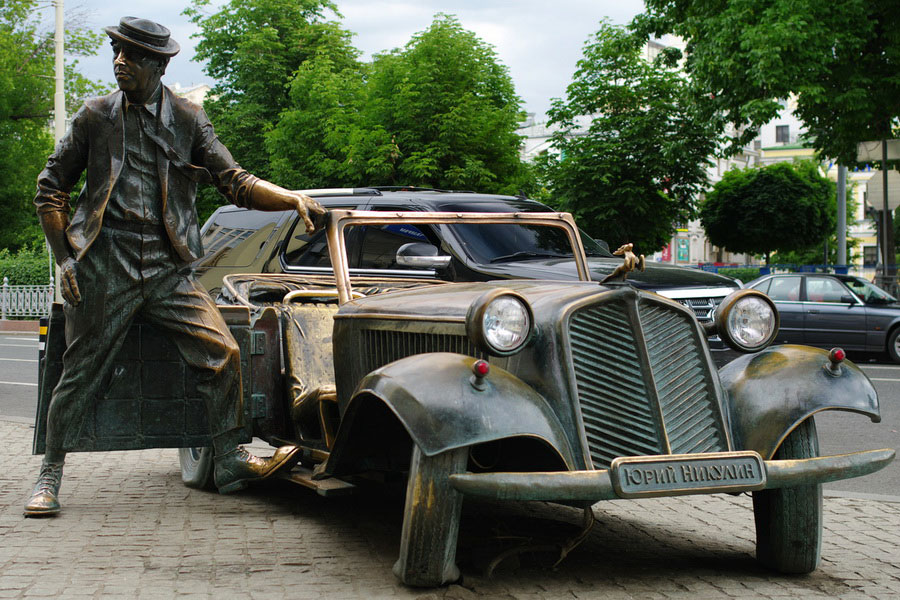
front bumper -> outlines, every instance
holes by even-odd
[[[892,461],[896,452],[890,448],[805,459],[764,461],[754,452],[656,456],[616,459],[610,469],[578,471],[527,473],[467,473],[450,475],[450,484],[463,494],[503,500],[588,501],[697,494],[730,493],[816,484],[861,476],[880,470]],[[716,477],[731,465],[732,474],[742,469],[755,477],[741,482],[735,477]],[[698,467],[703,481],[695,481]],[[726,463],[714,463],[714,459],[723,459]]]

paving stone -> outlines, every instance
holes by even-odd
[[[234,598],[317,600],[373,598],[423,600],[602,598],[612,599],[859,598],[883,600],[900,598],[900,503],[843,497],[826,497],[822,566],[804,577],[780,577],[760,568],[753,558],[755,535],[750,497],[714,496],[603,502],[592,507],[597,522],[582,544],[557,565],[539,553],[523,553],[485,577],[483,568],[498,554],[485,551],[477,542],[496,540],[503,536],[557,544],[580,531],[581,510],[542,503],[511,504],[465,501],[459,559],[464,576],[461,584],[430,590],[404,588],[390,573],[400,538],[402,497],[366,495],[338,500],[325,499],[300,489],[266,486],[227,496],[182,487],[175,450],[72,454],[68,462],[61,496],[64,512],[56,519],[24,519],[20,512],[41,461],[30,453],[32,429],[20,423],[0,421],[0,436],[7,448],[0,458],[0,599],[226,600]]]

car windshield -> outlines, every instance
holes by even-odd
[[[564,231],[558,228],[526,225],[494,224],[460,224],[445,226],[459,242],[470,257],[477,263],[486,264],[532,259],[553,258],[573,258],[571,245]],[[508,205],[494,205],[488,204],[476,206],[470,204],[458,207],[454,205],[441,205],[441,211],[454,212],[511,212]],[[608,249],[585,233],[580,232],[585,252],[588,256],[612,257]],[[516,207],[523,212],[541,212],[551,210],[538,204]]]
[[[884,304],[896,302],[895,298],[880,288],[861,278],[855,277],[853,278],[844,280],[844,283],[867,304]]]

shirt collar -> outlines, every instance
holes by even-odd
[[[154,117],[156,117],[158,112],[159,102],[162,91],[162,85],[160,82],[155,90],[145,103],[140,105],[132,103],[128,100],[127,95],[123,94],[123,106],[126,114],[131,106],[142,107]]]

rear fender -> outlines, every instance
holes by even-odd
[[[719,376],[726,393],[726,403],[735,449],[756,451],[765,459],[771,459],[784,438],[799,424],[813,414],[826,410],[845,410],[867,415],[876,423],[881,420],[877,395],[868,377],[854,363],[843,361],[838,375],[828,370],[829,360],[827,351],[811,347],[794,345],[779,345],[764,350],[759,353],[741,356],[720,369]]]
[[[362,409],[371,407],[372,402],[380,403],[390,411],[425,455],[429,457],[448,450],[514,437],[531,437],[542,441],[571,469],[573,462],[571,449],[559,420],[542,396],[509,372],[493,365],[480,386],[474,383],[473,366],[476,358],[452,353],[429,353],[404,358],[373,371],[361,381],[346,408],[326,470],[330,473],[342,472],[344,459],[358,455],[366,449],[358,448],[359,428],[367,425],[357,418],[359,414],[373,414]]]

